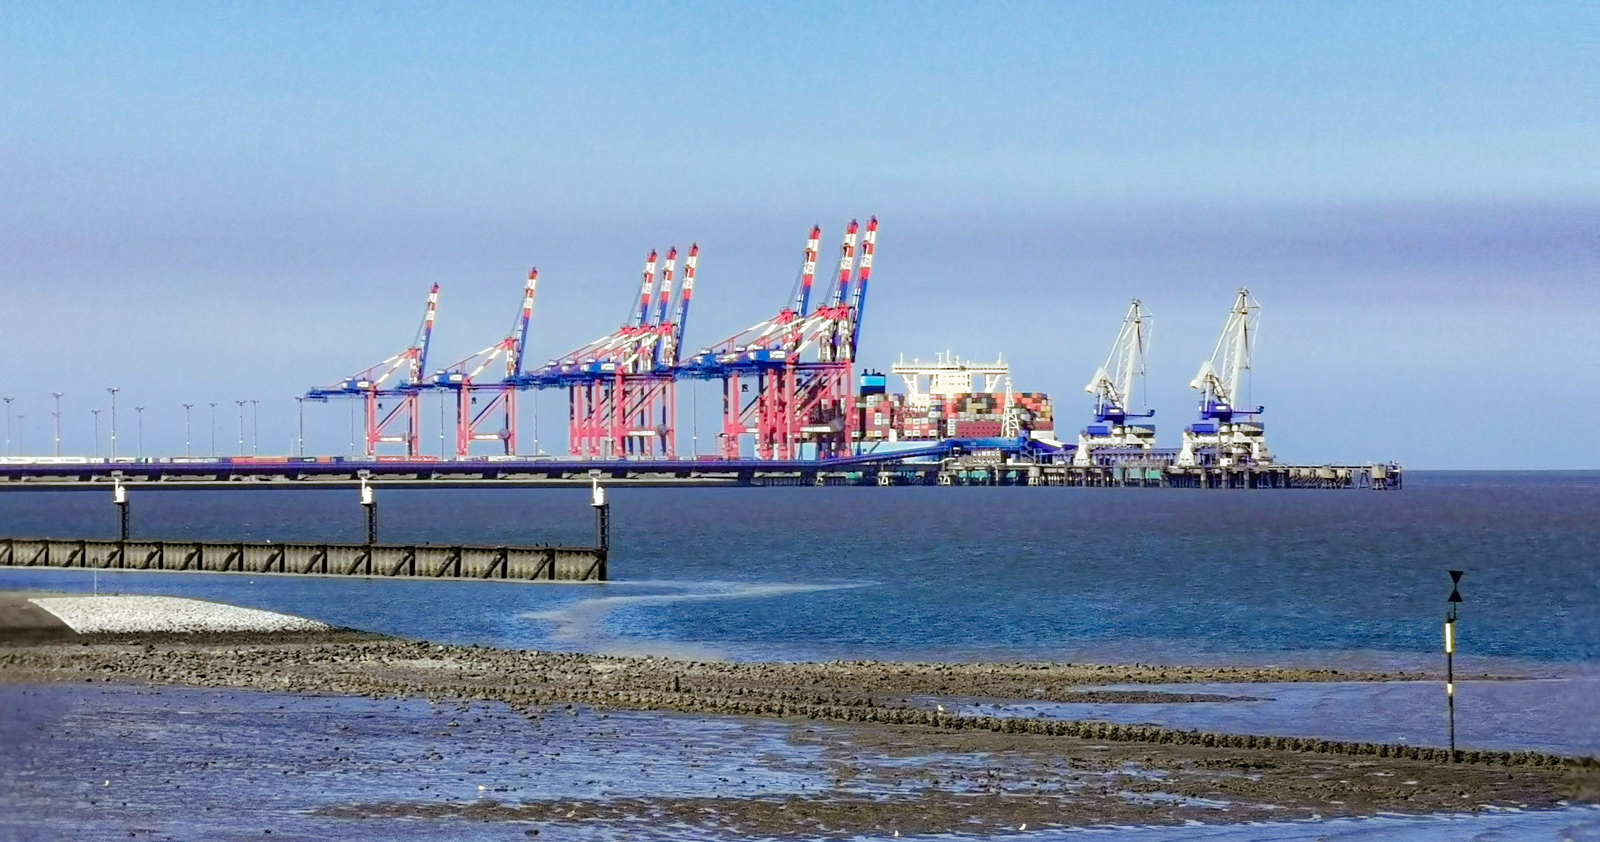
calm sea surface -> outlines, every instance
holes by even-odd
[[[780,488],[618,489],[613,492],[613,582],[602,585],[349,580],[264,576],[0,570],[0,588],[170,593],[285,611],[357,628],[441,640],[543,648],[760,659],[897,657],[985,659],[1048,658],[1437,667],[1449,568],[1465,569],[1460,644],[1468,669],[1516,667],[1547,674],[1593,673],[1600,665],[1600,473],[1411,473],[1402,493],[1018,488]],[[395,542],[589,543],[593,519],[582,489],[380,490],[381,539]],[[359,540],[364,522],[353,490],[135,491],[131,495],[135,536],[180,539]],[[115,534],[109,491],[0,491],[0,533],[13,536],[97,537]]]
[[[1403,493],[981,488],[616,489],[612,583],[542,584],[0,569],[0,588],[179,594],[295,613],[350,627],[438,640],[571,650],[737,658],[1028,658],[1296,664],[1437,669],[1449,568],[1463,569],[1462,668],[1543,676],[1533,681],[1463,681],[1459,696],[1463,745],[1594,753],[1600,744],[1600,474],[1411,474]],[[463,712],[421,703],[185,689],[60,686],[0,688],[0,838],[47,839],[139,833],[152,838],[263,838],[263,830],[304,839],[527,838],[521,823],[318,819],[306,811],[319,804],[395,799],[471,801],[481,780],[509,800],[606,797],[631,791],[741,795],[816,791],[833,779],[785,737],[787,723],[627,712],[604,717],[527,717],[497,708]],[[1235,731],[1442,744],[1445,733],[1437,682],[1222,687],[1260,700],[1207,704],[1056,705],[998,699],[970,710],[1011,715],[1088,717]],[[365,527],[355,492],[347,490],[132,491],[135,536],[179,539],[360,541]],[[593,521],[585,489],[380,490],[381,538],[395,542],[588,543]],[[1095,829],[1090,834],[1130,842],[1350,839],[1600,839],[1600,813],[1587,806],[1557,810],[1217,826]],[[108,492],[0,491],[0,535],[109,538],[116,528]],[[560,838],[639,837],[639,826],[560,825]],[[660,827],[651,838],[709,840],[724,834]],[[769,771],[747,762],[764,752],[785,762]],[[1058,829],[1027,838],[1076,839],[1086,834]],[[443,741],[454,719],[475,724]]]

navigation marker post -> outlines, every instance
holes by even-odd
[[[1448,599],[1449,609],[1444,625],[1444,650],[1446,655],[1447,677],[1446,685],[1449,743],[1451,761],[1455,762],[1457,758],[1455,732],[1455,684],[1453,676],[1453,657],[1456,639],[1455,626],[1457,618],[1457,606],[1463,601],[1458,589],[1459,582],[1464,572],[1457,570],[1449,571],[1452,581],[1452,591]]]
[[[122,483],[119,471],[113,474],[113,502],[117,506],[119,515],[119,541],[126,542],[129,534],[129,520],[127,494],[126,489]]]
[[[366,542],[369,548],[376,543],[377,529],[375,493],[369,482],[369,473],[363,469],[360,473],[360,503],[364,507],[366,515]]]
[[[596,544],[598,551],[598,558],[602,579],[603,579],[609,552],[609,533],[610,529],[609,506],[605,487],[599,484],[600,471],[592,469],[589,473],[591,481],[591,501],[596,517]]]

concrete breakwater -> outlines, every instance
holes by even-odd
[[[608,547],[528,546],[418,545],[378,544],[218,542],[0,538],[0,567],[35,567],[268,574],[407,577],[449,579],[494,579],[531,581],[606,581]]]

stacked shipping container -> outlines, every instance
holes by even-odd
[[[870,441],[932,440],[946,438],[976,438],[1000,436],[1003,430],[1005,393],[971,393],[957,396],[931,397],[927,409],[908,407],[905,395],[876,392],[862,395],[860,403],[862,439]],[[1053,410],[1048,394],[1036,392],[1022,392],[1012,396],[1019,410],[1023,430],[1053,431]]]

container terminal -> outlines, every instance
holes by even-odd
[[[540,274],[528,272],[510,333],[475,354],[429,373],[428,355],[439,306],[439,285],[428,291],[422,322],[409,346],[379,363],[305,394],[300,405],[354,400],[362,411],[362,455],[133,458],[9,457],[0,460],[0,482],[44,488],[112,481],[174,487],[379,482],[429,485],[606,481],[645,484],[820,485],[997,485],[1253,489],[1288,488],[1395,490],[1402,487],[1402,469],[1397,464],[1297,465],[1280,463],[1267,448],[1261,406],[1240,406],[1242,374],[1250,369],[1261,307],[1247,290],[1239,289],[1211,356],[1203,361],[1189,386],[1199,395],[1199,419],[1182,429],[1179,448],[1157,448],[1153,411],[1139,411],[1131,397],[1144,376],[1151,317],[1140,300],[1132,301],[1108,353],[1087,384],[1088,422],[1074,435],[1063,433],[1048,394],[1014,389],[1006,362],[970,362],[948,353],[891,364],[889,375],[855,366],[880,223],[847,225],[833,279],[816,284],[822,228],[812,226],[791,291],[775,314],[719,342],[685,353],[683,338],[693,299],[700,249],[677,250],[649,251],[627,323],[539,366],[524,365]],[[569,446],[564,457],[522,455],[518,446],[518,396],[529,389],[566,392]],[[699,381],[721,388],[721,410],[711,454],[678,450],[678,386]],[[436,393],[453,409],[453,456],[424,455],[421,446],[421,402],[425,393]]]

